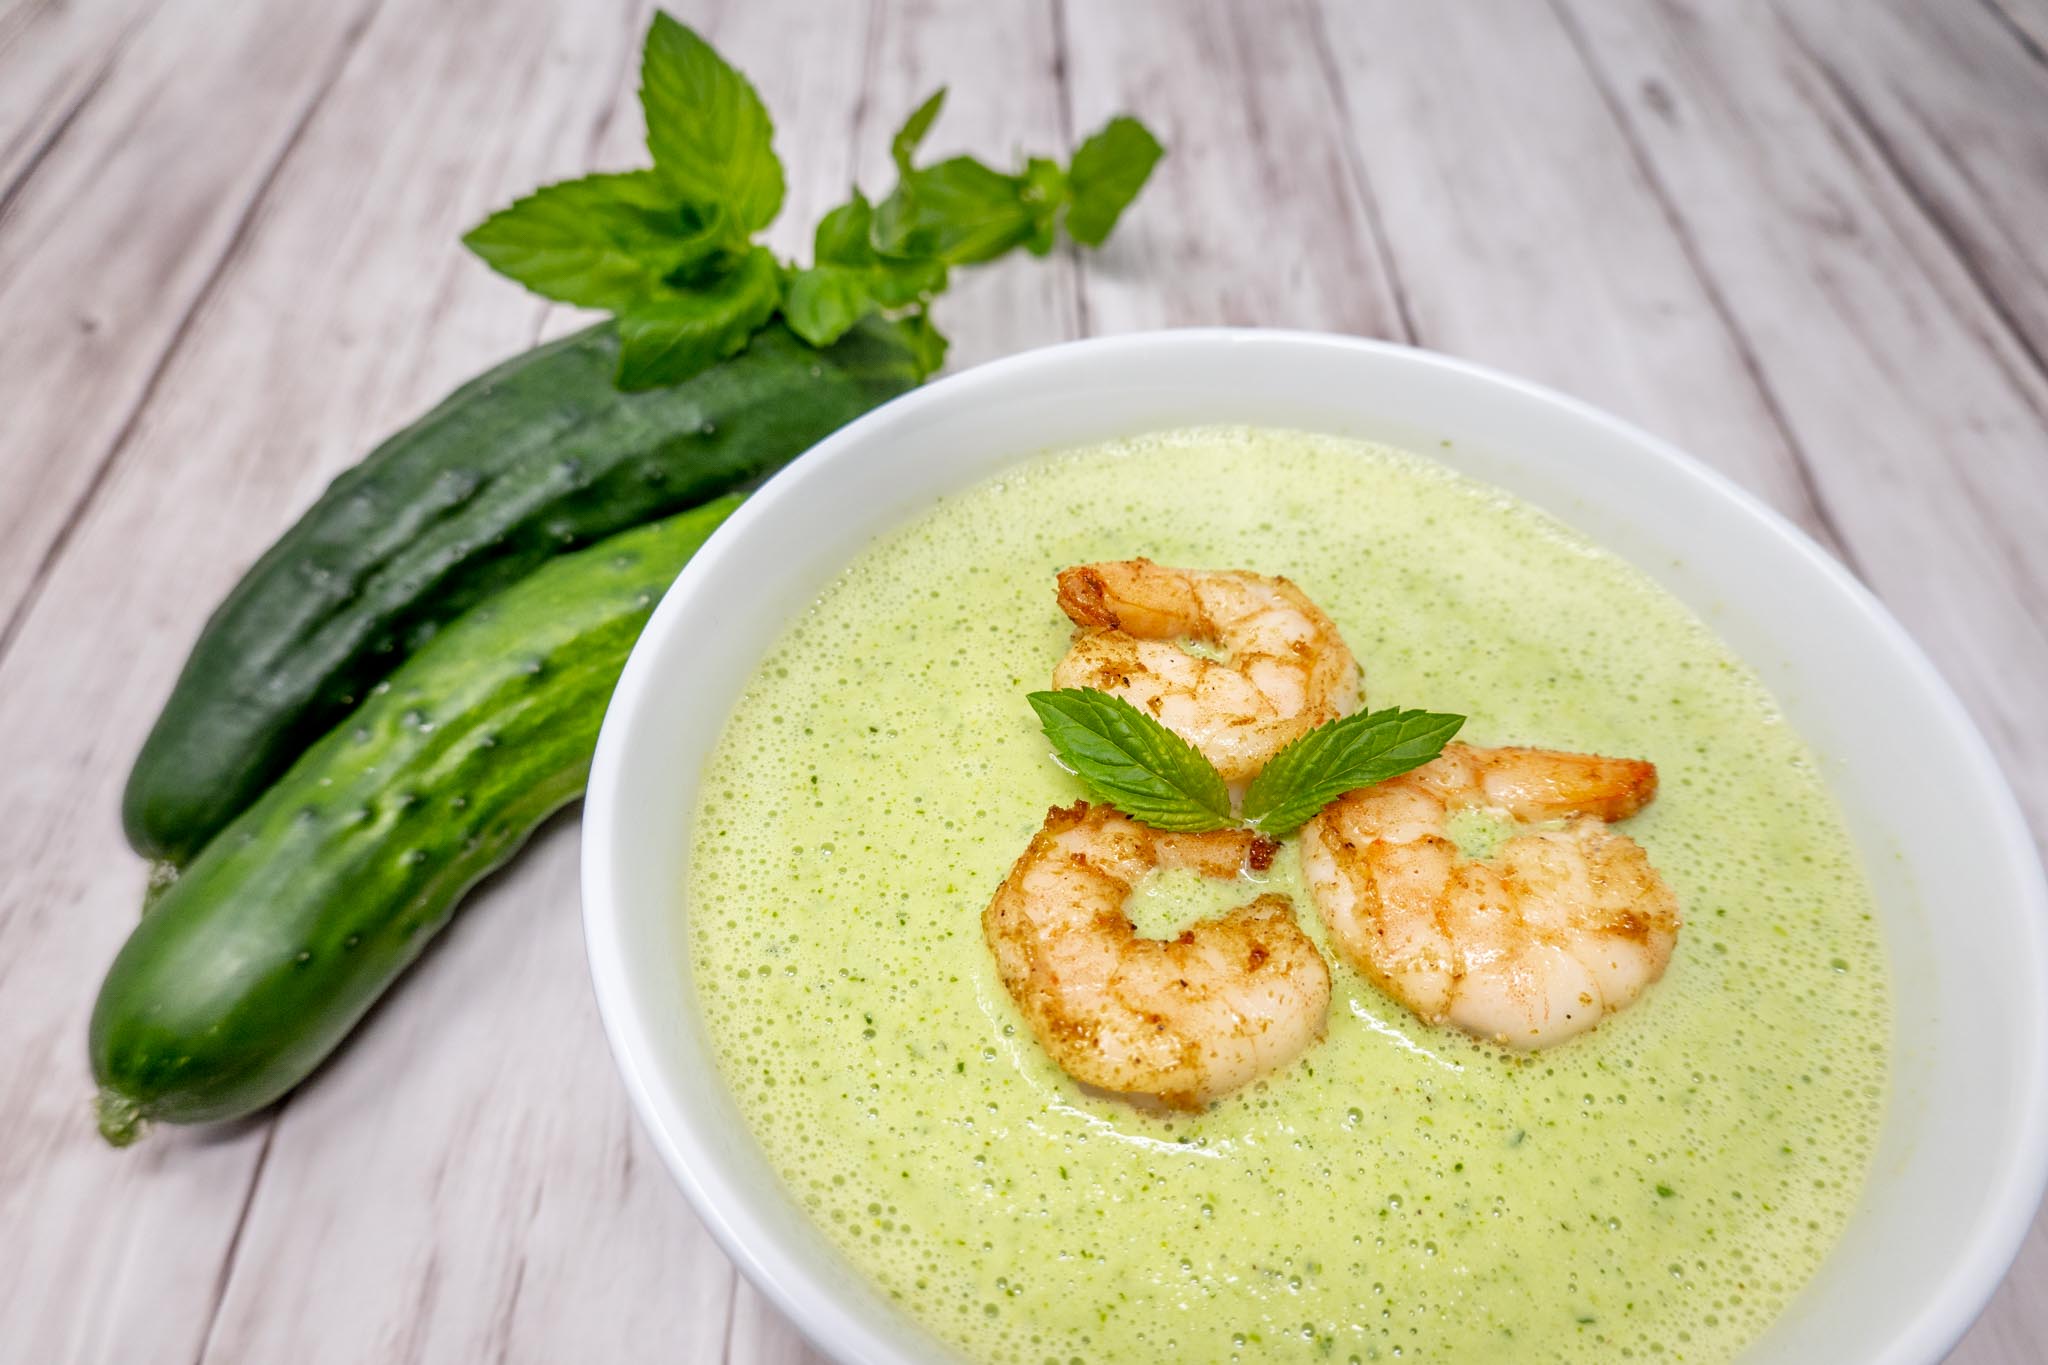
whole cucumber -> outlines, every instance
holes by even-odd
[[[446,922],[466,890],[513,854],[543,819],[582,791],[609,695],[654,604],[690,556],[739,501],[729,497],[556,559],[452,623],[399,668],[234,822],[153,902],[115,959],[96,1002],[89,1034],[103,1134],[118,1145],[132,1139],[144,1119],[195,1122],[238,1117],[274,1101],[310,1073]]]
[[[813,349],[777,322],[753,337],[744,351],[675,387],[631,394],[614,387],[618,338],[609,323],[525,353],[471,381],[344,474],[247,573],[207,623],[131,772],[122,809],[129,840],[144,855],[176,863],[189,859],[379,681],[448,621],[564,550],[676,512],[764,476],[856,416],[917,384],[921,374],[898,326],[872,315],[829,348]]]

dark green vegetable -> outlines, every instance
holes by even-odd
[[[445,923],[470,885],[511,856],[546,816],[581,793],[608,698],[656,599],[739,499],[727,498],[555,560],[451,624],[400,668],[214,842],[150,906],[111,967],[92,1016],[90,1043],[103,1134],[118,1145],[133,1139],[142,1121],[198,1122],[242,1116],[276,1099],[310,1073]]]
[[[755,335],[741,353],[675,387],[629,395],[614,387],[618,338],[608,324],[528,352],[471,381],[341,477],[245,577],[206,626],[133,769],[123,803],[130,843],[149,857],[188,860],[391,669],[461,612],[569,548],[669,514],[760,478],[848,421],[919,382],[920,365],[901,327],[872,315],[830,348],[813,349],[778,324]]]

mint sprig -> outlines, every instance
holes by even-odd
[[[951,267],[983,263],[1019,247],[1044,255],[1061,230],[1081,245],[1100,245],[1163,152],[1137,121],[1120,117],[1082,144],[1068,169],[1047,158],[1028,158],[1021,173],[1006,174],[964,155],[919,168],[915,153],[943,107],[943,88],[917,107],[891,142],[899,183],[878,205],[855,190],[817,226],[811,267],[786,266],[753,241],[783,206],[786,176],[773,147],[773,123],[753,86],[692,30],[658,11],[642,47],[641,92],[651,169],[585,177],[543,187],[486,219],[463,239],[489,266],[548,299],[615,314],[621,339],[618,383],[629,390],[678,383],[734,352],[780,311],[792,330],[813,346],[830,345],[873,311],[893,318],[926,374],[942,363],[946,341],[928,317],[929,304],[946,289]]]
[[[1254,779],[1245,793],[1242,814],[1248,823],[1271,837],[1280,837],[1300,827],[1338,796],[1396,777],[1436,758],[1465,721],[1463,716],[1390,708],[1371,713],[1361,712],[1318,726],[1281,749]]]
[[[1292,833],[1337,797],[1405,773],[1436,758],[1463,724],[1464,716],[1395,708],[1356,714],[1320,725],[1283,748],[1247,788],[1241,817],[1233,812],[1225,782],[1206,756],[1162,723],[1121,698],[1094,688],[1031,692],[1027,697],[1062,763],[1075,773],[1095,798],[1144,823],[1169,831],[1196,832],[1247,825],[1274,839]]]
[[[1236,823],[1226,785],[1214,766],[1187,741],[1124,699],[1095,689],[1077,688],[1032,692],[1027,697],[1062,762],[1072,770],[1094,797],[1145,823],[1170,831],[1194,832],[1224,829]]]
[[[754,87],[690,29],[658,10],[643,45],[641,99],[654,169],[681,204],[721,208],[730,236],[739,246],[774,220],[784,200],[784,169],[772,147],[772,122]]]

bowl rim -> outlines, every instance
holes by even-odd
[[[1914,638],[1872,591],[1798,526],[1744,487],[1664,439],[1583,399],[1474,361],[1396,342],[1298,329],[1188,326],[1065,341],[1022,351],[932,381],[862,415],[798,456],[751,495],[698,551],[658,605],[633,650],[607,708],[591,769],[581,831],[583,918],[592,983],[605,1035],[638,1119],[701,1221],[734,1264],[815,1346],[838,1359],[891,1359],[896,1354],[784,1247],[752,1208],[704,1173],[717,1136],[702,1129],[682,1106],[683,1128],[672,1132],[658,1101],[651,1027],[631,984],[613,861],[618,797],[633,717],[648,704],[657,682],[651,642],[662,637],[686,600],[741,541],[771,527],[780,507],[811,474],[934,406],[972,400],[983,390],[1014,385],[1084,354],[1104,360],[1165,347],[1316,347],[1433,369],[1482,386],[1506,390],[1607,431],[1755,521],[1791,550],[1873,629],[1963,741],[1971,781],[1996,815],[1988,836],[2006,860],[2022,901],[2018,919],[2028,940],[2012,953],[2032,961],[2036,1006],[2022,1054],[2048,1063],[2048,882],[2031,828],[1989,744],[1953,688]],[[1993,1185],[1999,1197],[1887,1352],[1887,1359],[1936,1361],[1966,1333],[2002,1282],[2048,1189],[2048,1074],[2027,1095],[2016,1143]]]

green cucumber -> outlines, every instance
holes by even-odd
[[[629,394],[615,388],[618,336],[608,323],[523,354],[466,384],[339,479],[246,575],[208,622],[136,762],[123,799],[124,826],[139,853],[178,864],[190,858],[396,665],[462,612],[565,550],[676,512],[764,476],[852,418],[916,385],[921,373],[900,327],[872,315],[832,346],[814,350],[777,322],[753,337],[744,351],[675,387]]]
[[[452,623],[379,685],[343,724],[322,738],[152,902],[109,970],[91,1019],[90,1046],[103,1133],[117,1145],[133,1138],[141,1121],[199,1122],[244,1116],[277,1099],[311,1072],[445,923],[468,888],[512,855],[546,816],[581,794],[609,696],[653,605],[694,551],[740,500],[731,496],[554,560]]]

